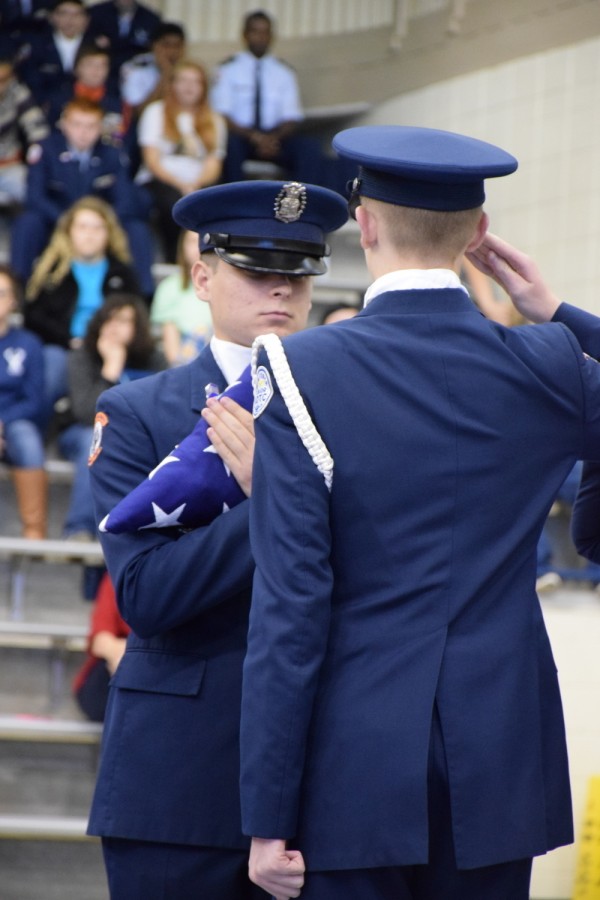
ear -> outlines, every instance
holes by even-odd
[[[467,247],[465,252],[473,251],[479,247],[483,241],[488,230],[489,224],[489,216],[483,211],[478,223],[476,232],[471,241]]]
[[[365,250],[372,248],[377,242],[378,233],[377,228],[377,222],[371,211],[363,205],[359,205],[356,209],[355,216],[360,229],[361,237],[360,241],[362,249]]]
[[[191,278],[194,288],[199,299],[204,301],[210,303],[212,278],[214,277],[214,269],[202,259],[198,259],[193,265],[191,271]]]

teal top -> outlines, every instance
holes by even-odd
[[[78,287],[78,300],[71,321],[70,329],[72,338],[84,338],[89,321],[96,311],[104,302],[103,285],[108,268],[108,260],[105,258],[98,262],[89,263],[75,260],[70,267]]]
[[[179,363],[185,363],[196,357],[203,348],[209,342],[212,335],[212,322],[209,304],[199,299],[191,282],[185,290],[182,286],[181,274],[177,272],[164,278],[156,288],[150,311],[150,318],[153,325],[173,323],[181,335],[182,343]]]

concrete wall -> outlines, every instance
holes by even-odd
[[[516,155],[521,165],[512,177],[488,182],[486,205],[492,221],[492,230],[524,249],[537,260],[552,286],[564,299],[600,314],[600,37],[532,55],[408,92],[378,106],[360,121],[371,123],[403,123],[458,131],[499,144]]]

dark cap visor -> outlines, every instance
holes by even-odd
[[[248,249],[240,250],[233,248],[214,247],[213,252],[220,258],[234,267],[259,272],[297,276],[309,276],[325,274],[327,268],[324,259],[310,256],[300,253],[281,250]]]

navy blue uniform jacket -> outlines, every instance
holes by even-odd
[[[256,568],[242,706],[242,809],[245,834],[296,839],[310,870],[422,864],[428,859],[427,778],[432,710],[437,702],[446,752],[457,865],[465,869],[533,856],[572,840],[570,792],[562,710],[556,670],[535,587],[537,539],[555,494],[577,458],[600,457],[600,366],[585,357],[570,331],[558,323],[509,329],[484,320],[461,289],[390,292],[377,297],[353,320],[293,336],[283,341],[295,379],[335,463],[331,494],[300,441],[277,390],[258,421],[250,526]]]
[[[95,195],[113,207],[121,221],[146,215],[149,203],[138,187],[130,180],[127,157],[113,146],[98,141],[92,150],[89,165],[85,171],[80,171],[79,164],[68,148],[65,138],[61,132],[54,132],[40,144],[41,152],[38,159],[28,166],[27,187],[25,209],[38,213],[47,222],[54,224],[57,218],[77,200],[86,195]]]
[[[239,798],[239,730],[241,679],[253,569],[248,536],[248,502],[244,502],[209,525],[188,533],[148,530],[130,534],[101,536],[109,571],[115,584],[120,612],[133,629],[110,691],[97,784],[90,820],[89,833],[142,840],[241,848],[247,845],[241,833]],[[101,452],[89,471],[99,520],[192,430],[205,403],[204,386],[211,381],[224,388],[224,378],[208,348],[192,363],[112,389],[101,396],[98,407],[107,417]]]

